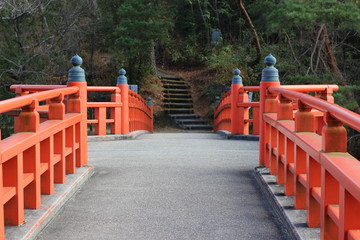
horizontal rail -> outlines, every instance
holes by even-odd
[[[324,91],[328,89],[332,89],[334,91],[340,90],[338,85],[281,85],[281,88],[298,92],[311,92]]]
[[[61,88],[65,88],[68,86],[64,85],[12,85],[10,88],[10,90],[15,91],[36,91],[34,92],[44,91]]]
[[[122,107],[123,105],[122,103],[118,102],[88,102],[87,105],[87,107],[93,107],[91,108],[99,107],[103,107],[101,108],[108,107]]]
[[[277,93],[283,95],[283,96],[292,100],[298,100],[305,104],[323,112],[327,112],[331,114],[335,118],[339,120],[350,127],[360,132],[360,120],[359,115],[338,105],[330,103],[320,99],[304,94],[296,92],[282,88],[276,87],[270,87],[268,90],[273,93]]]
[[[68,95],[73,94],[79,91],[79,87],[65,87],[67,88],[62,88],[45,91],[40,92],[27,95],[14,98],[1,101],[0,104],[0,113],[2,113],[10,111],[14,109],[20,108],[24,106],[32,104],[34,101],[38,101],[38,102],[50,99],[59,97],[61,95]]]
[[[88,92],[95,91],[115,91],[120,89],[117,87],[113,87],[109,86],[101,87],[95,86],[97,87],[89,86],[88,85],[87,90]]]
[[[241,88],[245,90],[243,91],[249,91],[247,92],[254,91],[260,91],[260,87],[258,86],[245,86]]]

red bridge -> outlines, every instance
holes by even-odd
[[[0,237],[12,239],[33,238],[45,225],[46,219],[54,209],[54,205],[45,206],[46,196],[52,196],[56,199],[66,198],[67,192],[61,194],[56,189],[61,184],[66,185],[77,173],[82,180],[94,170],[89,163],[102,171],[116,171],[120,163],[137,168],[136,159],[141,163],[141,175],[133,175],[130,181],[156,179],[156,191],[165,189],[178,199],[168,199],[164,191],[153,195],[152,191],[145,190],[149,202],[164,194],[163,200],[151,214],[155,215],[173,201],[177,203],[161,216],[175,215],[177,226],[164,228],[139,218],[132,224],[153,224],[151,229],[127,226],[136,229],[131,235],[117,235],[119,230],[110,230],[105,238],[144,239],[174,238],[209,239],[215,238],[224,239],[279,239],[282,232],[272,223],[265,203],[261,203],[260,193],[267,195],[272,207],[276,208],[283,225],[290,228],[289,237],[301,238],[342,239],[360,239],[360,162],[347,152],[347,132],[344,125],[360,132],[360,116],[335,104],[331,93],[339,88],[335,85],[281,85],[275,65],[276,59],[270,55],[264,59],[267,66],[263,71],[260,86],[243,86],[239,70],[236,69],[231,88],[216,104],[214,115],[214,130],[234,138],[249,139],[259,135],[260,143],[242,141],[237,143],[226,141],[214,134],[188,135],[180,133],[176,136],[164,134],[141,138],[138,148],[133,145],[137,142],[88,143],[88,139],[119,138],[135,134],[138,129],[153,133],[153,107],[150,99],[146,101],[128,88],[125,71],[121,69],[116,87],[87,87],[84,70],[80,67],[82,60],[77,56],[72,58],[73,68],[69,71],[68,84],[64,86],[15,85],[11,87],[18,97],[0,102],[1,112],[14,116],[14,134],[1,140],[0,189],[2,187],[0,215]],[[262,192],[254,193],[254,187],[244,185],[244,189],[253,189],[235,194],[231,191],[224,192],[220,189],[234,189],[243,183],[237,182],[255,168],[256,178],[262,187]],[[129,190],[118,184],[125,179],[109,178],[110,192],[105,194],[117,199],[119,194],[136,195],[134,184]],[[133,157],[135,153],[142,152],[143,156],[156,158],[155,162],[145,163],[136,158],[129,162],[104,162],[109,152],[115,152],[124,159]],[[182,220],[192,222],[181,230],[177,217],[183,216],[173,207],[188,203],[193,212],[184,215]],[[110,92],[109,102],[88,102],[88,95],[91,91]],[[95,232],[84,235],[63,230],[62,238],[95,239]],[[263,219],[249,217],[249,223],[243,214],[234,216],[235,206],[244,208],[243,213],[259,212]],[[292,220],[291,212],[301,210],[306,218],[301,226]],[[162,181],[156,177],[166,173],[166,169],[179,176]],[[46,240],[56,224],[56,218],[40,236]],[[260,102],[248,102],[249,91],[260,93]],[[211,201],[211,192],[221,192],[221,202]],[[96,137],[88,138],[88,128],[94,124]],[[140,211],[147,213],[152,205],[145,202]],[[204,193],[216,207],[208,206],[202,197]],[[35,220],[30,217],[46,208],[45,213]],[[225,165],[237,169],[239,174],[230,174]],[[102,205],[103,196],[95,196],[100,199],[98,208],[115,207]],[[89,193],[98,186],[94,181],[94,186],[83,187]],[[184,192],[185,198],[172,193],[174,189]],[[292,206],[281,207],[282,202],[290,199]],[[70,188],[80,184],[81,180],[74,179]],[[191,193],[192,185],[197,186],[205,192],[198,190]],[[252,230],[241,234],[241,226]],[[89,108],[93,110],[93,117],[88,119]],[[230,211],[222,209],[222,206],[233,206]],[[148,175],[147,169],[152,169],[156,175]],[[218,170],[223,168],[228,174],[221,174]],[[202,222],[207,228],[202,229],[198,221]],[[258,207],[250,206],[260,200]],[[161,223],[172,223],[164,218]],[[160,142],[151,146],[151,140]],[[90,218],[83,212],[85,221]],[[267,233],[265,229],[271,229],[272,233]],[[133,173],[133,169],[129,167],[128,172]],[[198,204],[191,204],[197,198]],[[202,214],[208,211],[209,217]],[[214,222],[208,222],[213,216]],[[136,202],[142,199],[131,199]],[[262,229],[254,230],[261,225]],[[125,172],[117,172],[116,176]],[[203,215],[203,219],[195,214]]]

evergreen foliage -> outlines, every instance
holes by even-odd
[[[118,23],[115,27],[114,36],[116,40],[112,49],[116,55],[116,60],[127,67],[129,79],[135,79],[134,83],[139,84],[144,75],[149,74],[155,66],[151,65],[151,53],[155,47],[160,42],[165,42],[168,38],[168,30],[172,24],[168,19],[170,14],[162,1],[138,0],[124,0],[122,4],[117,10],[116,16],[120,19]]]
[[[69,56],[78,53],[82,55],[90,84],[105,85],[113,84],[119,68],[126,67],[130,83],[142,84],[146,76],[153,73],[155,64],[160,65],[187,67],[197,66],[206,67],[217,79],[209,85],[228,85],[235,67],[241,68],[245,85],[257,85],[260,80],[260,75],[263,63],[254,66],[249,64],[257,53],[253,44],[253,38],[239,9],[238,1],[228,0],[221,1],[215,0],[80,0],[75,2],[70,0],[59,1],[53,0],[29,0],[0,2],[0,85],[6,87],[15,83],[49,83],[56,84],[65,82]],[[256,1],[244,0],[243,2],[258,34],[264,56],[270,53],[276,55],[282,83],[286,84],[321,83],[343,83],[330,67],[321,30],[325,24],[336,63],[348,86],[346,92],[357,91],[354,86],[360,85],[358,77],[360,73],[360,4],[358,0],[272,0]],[[216,46],[211,44],[211,34],[215,29],[221,31],[222,43]],[[7,97],[1,93],[1,98]]]

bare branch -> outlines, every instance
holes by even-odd
[[[38,47],[42,45],[48,41],[54,38],[53,34],[52,36],[50,36],[34,45],[30,46],[26,46],[22,48],[24,49],[30,49]]]
[[[308,74],[310,69],[311,69],[314,74],[315,72],[313,65],[313,60],[316,50],[317,49],[320,38],[323,31],[323,29],[325,25],[323,24],[318,32],[316,40],[314,46],[313,50],[311,54],[310,61],[310,66],[309,66],[307,74]]]
[[[293,57],[298,64],[300,67],[301,65],[301,63],[297,58],[293,49],[290,37],[289,36],[286,32],[284,32],[288,40],[288,43],[293,56]]]

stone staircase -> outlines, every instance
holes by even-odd
[[[164,107],[163,109],[180,128],[187,130],[201,130],[206,131],[213,130],[213,127],[209,124],[207,120],[201,119],[200,115],[194,113],[194,109],[190,86],[186,83],[184,79],[176,76],[166,74],[162,72],[158,72],[158,76],[159,76],[161,80],[163,85],[164,103]]]

